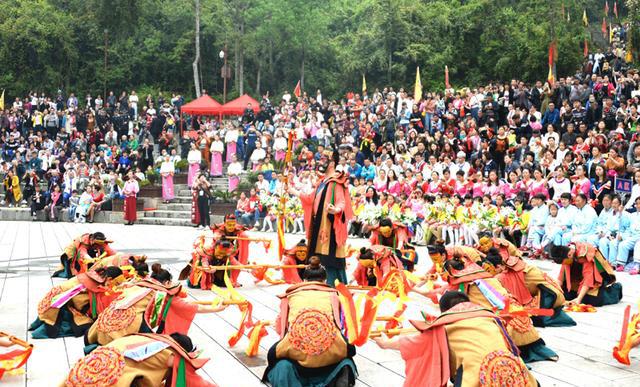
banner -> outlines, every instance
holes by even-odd
[[[367,94],[367,88],[365,75],[363,73],[362,80],[362,92],[363,96]]]
[[[414,99],[415,103],[419,102],[422,98],[422,86],[421,82],[420,75],[419,67],[417,67],[416,74],[416,78],[414,88]]]
[[[301,85],[300,80],[299,80],[296,85],[294,89],[294,94],[298,99],[301,95]]]

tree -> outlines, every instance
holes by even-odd
[[[340,97],[348,90],[359,90],[362,74],[366,73],[370,90],[379,86],[412,87],[416,65],[420,66],[426,91],[443,89],[444,65],[449,65],[451,82],[455,85],[470,86],[489,81],[508,81],[513,78],[531,81],[546,79],[548,45],[554,38],[558,40],[559,54],[557,69],[559,75],[571,73],[582,63],[582,43],[590,34],[582,25],[581,16],[586,8],[593,28],[598,28],[602,13],[602,0],[550,0],[546,2],[529,2],[509,0],[439,0],[421,1],[399,0],[331,0],[316,2],[309,0],[197,0],[188,8],[181,2],[161,2],[157,0],[16,0],[3,3],[3,17],[0,22],[0,87],[7,88],[7,97],[24,95],[34,88],[53,94],[59,88],[78,93],[101,93],[105,77],[110,90],[136,89],[140,94],[171,91],[198,96],[204,87],[213,95],[222,93],[220,50],[229,43],[228,61],[234,66],[234,84],[229,94],[290,91],[299,79],[306,90],[321,88],[325,96]],[[625,4],[634,37],[640,30],[640,0],[627,0]],[[107,74],[103,74],[104,28],[109,30],[109,65]],[[561,14],[562,5],[571,18],[568,22]],[[590,49],[606,42],[590,41]],[[640,48],[639,38],[632,45]]]
[[[200,97],[201,93],[200,84],[200,74],[199,70],[200,52],[200,0],[195,0],[195,57],[192,65],[193,67],[193,71],[194,81],[196,96]]]

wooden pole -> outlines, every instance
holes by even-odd
[[[232,300],[224,299],[226,300],[222,300],[221,304],[224,305],[245,305],[249,302],[245,300]],[[215,300],[206,301],[200,300],[194,302],[195,304],[202,305],[210,305],[215,304]]]
[[[420,331],[418,331],[414,328],[398,328],[396,329],[386,329],[371,331],[369,335],[369,338],[381,337],[383,334],[389,337],[392,337],[397,335],[413,333],[417,333]]]
[[[308,265],[270,265],[266,264],[266,265],[253,264],[251,265],[232,265],[214,266],[202,267],[203,271],[212,270],[250,270],[266,268],[269,269],[273,269],[306,268]]]

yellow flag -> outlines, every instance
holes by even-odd
[[[628,41],[627,50],[625,56],[625,61],[626,63],[630,63],[633,62],[632,41],[630,38]],[[628,33],[630,32],[629,30]]]
[[[362,93],[364,96],[367,92],[367,88],[365,75],[363,73],[362,80]]]
[[[614,36],[611,24],[609,26],[609,43],[612,43],[614,39]]]
[[[4,101],[5,90],[3,89],[2,95],[0,97],[0,111],[3,111],[4,109],[5,104]]]
[[[583,12],[583,15],[582,20],[585,27],[589,26],[588,25],[588,20],[586,12],[586,8]]]
[[[420,76],[419,67],[417,67],[416,73],[416,77],[414,91],[414,101],[418,102],[419,101],[421,100],[422,96],[422,86]]]

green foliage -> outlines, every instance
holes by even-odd
[[[253,187],[253,184],[247,181],[241,181],[238,186],[237,190],[240,192],[244,192],[248,193]]]
[[[188,167],[188,160],[184,159],[182,159],[176,163],[175,166],[176,169],[182,172],[187,171]]]
[[[591,34],[581,25],[582,10],[588,10],[592,33],[601,22],[603,1],[597,0],[552,0],[537,2],[506,0],[363,0],[355,2],[344,0],[201,0],[201,74],[203,88],[218,99],[222,97],[221,60],[217,53],[227,44],[228,61],[234,77],[240,78],[239,67],[244,68],[242,80],[245,92],[254,94],[267,91],[279,96],[285,90],[291,92],[298,79],[304,79],[304,90],[313,96],[319,87],[325,97],[339,98],[348,90],[360,90],[362,75],[366,75],[369,92],[388,85],[412,89],[417,65],[421,66],[424,90],[442,90],[444,81],[444,66],[449,65],[451,84],[462,86],[516,77],[531,81],[546,78],[548,45],[556,37],[559,47],[558,74],[572,73],[582,60],[580,43]],[[104,83],[117,94],[135,89],[141,97],[163,91],[166,98],[170,98],[169,91],[194,96],[191,63],[194,57],[194,1],[124,0],[17,0],[2,2],[3,16],[0,21],[0,88],[7,88],[7,98],[23,95],[33,89],[53,94],[58,88],[81,95],[102,93]],[[638,0],[627,0],[630,20],[638,22]],[[228,100],[239,94],[238,78],[228,83]],[[561,14],[562,4],[571,17],[569,22]],[[107,72],[104,67],[105,47],[108,55]]]
[[[154,170],[149,170],[145,173],[146,179],[146,180],[150,182],[151,185],[155,185],[159,180],[159,173]]]
[[[252,185],[253,185],[257,182],[258,178],[258,175],[262,173],[255,171],[248,171],[245,176],[246,180],[247,181]]]
[[[216,201],[224,203],[231,203],[235,201],[236,200],[236,196],[235,192],[230,192],[226,190],[214,190],[212,194],[213,197]]]

